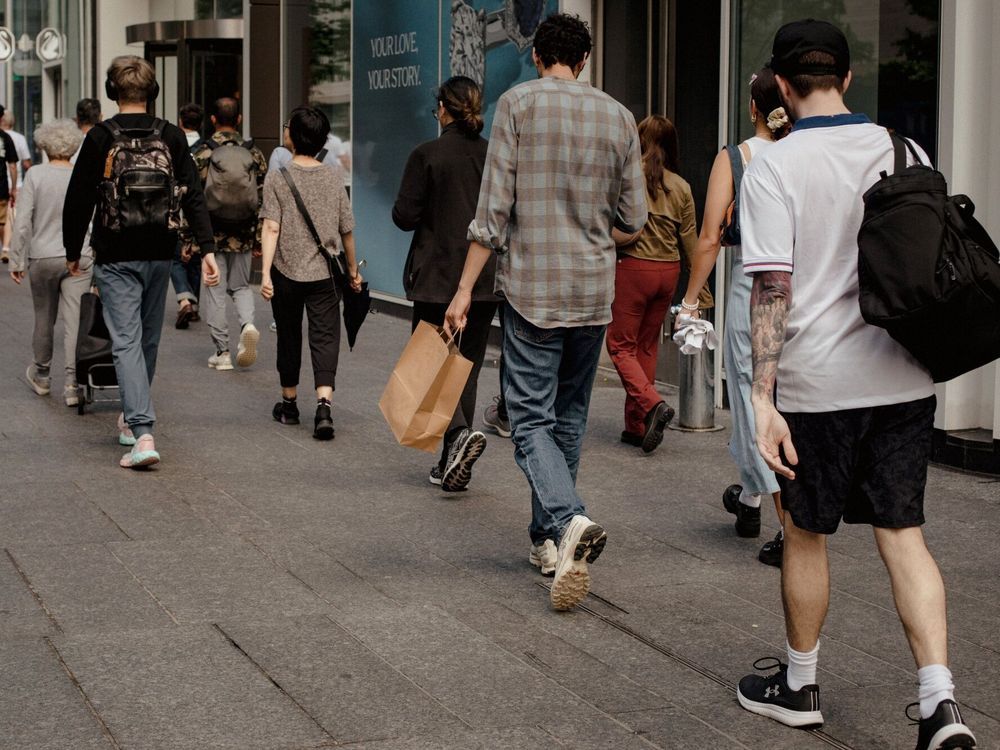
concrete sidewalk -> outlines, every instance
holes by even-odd
[[[27,288],[15,288],[5,273],[0,283],[0,547],[0,747],[21,750],[107,748],[308,748],[346,745],[367,750],[510,748],[913,748],[917,735],[902,711],[916,696],[915,671],[869,529],[848,527],[831,540],[832,604],[820,655],[825,730],[807,734],[746,713],[735,703],[734,684],[759,656],[783,655],[784,640],[777,572],[754,559],[759,545],[777,531],[769,508],[760,540],[737,539],[719,498],[736,476],[723,433],[693,435],[670,432],[663,448],[648,458],[618,442],[623,396],[615,378],[596,388],[579,484],[591,515],[608,528],[609,547],[594,568],[594,594],[572,614],[549,610],[545,580],[527,563],[529,495],[508,441],[492,437],[468,493],[449,497],[426,483],[433,456],[397,447],[376,406],[380,392],[408,334],[408,324],[379,314],[368,319],[355,352],[343,351],[334,409],[337,439],[324,445],[311,439],[311,399],[302,393],[303,426],[281,427],[269,415],[278,392],[269,312],[260,303],[261,360],[250,369],[218,374],[205,366],[212,347],[204,322],[186,331],[165,330],[154,391],[162,465],[142,475],[117,468],[113,407],[95,408],[82,418],[61,404],[61,353],[56,357],[52,398],[35,397],[23,377],[30,358],[31,305]],[[963,709],[983,748],[1000,748],[1000,552],[1000,482],[933,469],[929,485],[927,537],[945,576],[950,604],[950,654]],[[485,369],[480,383],[481,406],[496,392],[496,369]]]

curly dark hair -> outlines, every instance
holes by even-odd
[[[561,64],[574,68],[582,62],[592,49],[592,39],[589,27],[579,16],[562,13],[550,15],[536,30],[534,40],[534,49],[544,68],[550,68],[556,64]]]

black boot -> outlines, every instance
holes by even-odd
[[[298,425],[300,422],[300,416],[296,401],[295,399],[291,399],[283,398],[283,400],[275,404],[272,413],[273,418],[280,423],[286,425]]]
[[[318,440],[330,440],[334,438],[334,427],[332,419],[331,406],[330,402],[325,399],[320,399],[317,405],[314,427],[313,437]]]
[[[725,509],[736,516],[735,527],[738,536],[748,538],[755,538],[760,536],[760,508],[755,508],[742,503],[739,499],[743,490],[742,486],[734,484],[728,487],[724,493],[723,500]]]

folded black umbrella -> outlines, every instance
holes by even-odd
[[[360,292],[353,291],[349,286],[345,286],[343,293],[343,315],[344,325],[346,329],[349,347],[353,350],[359,330],[370,310],[371,300],[368,283],[363,281]]]

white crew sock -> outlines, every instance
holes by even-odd
[[[739,502],[750,507],[759,508],[761,504],[761,493],[749,493],[744,486],[739,497]]]
[[[920,712],[921,718],[926,719],[933,715],[939,703],[944,700],[954,700],[954,685],[952,681],[952,674],[947,666],[935,664],[918,669],[919,687],[918,697],[920,704]]]
[[[788,667],[786,677],[789,688],[794,691],[800,690],[805,685],[816,684],[816,675],[818,659],[819,641],[812,650],[805,652],[795,651],[786,641],[788,660]]]

